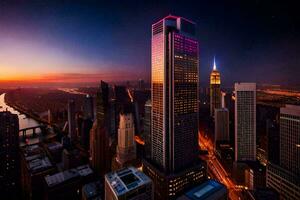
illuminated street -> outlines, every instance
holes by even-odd
[[[233,200],[236,200],[241,199],[240,194],[240,189],[236,187],[234,183],[225,170],[214,154],[213,145],[210,139],[204,136],[200,133],[199,132],[198,142],[201,149],[204,149],[208,151],[207,161],[208,171],[214,173],[212,174],[208,174],[219,181],[224,184],[228,188],[229,192],[229,198]]]

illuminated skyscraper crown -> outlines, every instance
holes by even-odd
[[[220,78],[220,74],[216,67],[215,57],[214,56],[213,70],[210,75],[210,84],[221,84]]]

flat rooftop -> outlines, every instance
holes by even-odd
[[[100,200],[101,200],[101,194],[105,193],[104,192],[104,189],[103,184],[99,181],[95,182],[94,182],[86,184],[82,187],[82,193],[84,194],[87,199]]]
[[[22,152],[25,159],[28,170],[33,174],[39,172],[46,170],[50,168],[54,167],[50,160],[46,154],[43,148],[38,144],[32,144],[34,145],[30,145],[22,147]]]
[[[60,184],[68,181],[72,179],[83,177],[87,176],[93,173],[92,169],[87,165],[83,165],[76,168],[71,169],[51,175],[45,176],[45,180],[48,186],[49,187],[53,187]]]
[[[176,200],[200,200],[219,199],[223,194],[224,196],[227,192],[227,190],[225,186],[218,182],[214,180],[208,180],[203,183],[197,186],[196,186],[187,192],[181,197],[180,197]]]
[[[114,172],[109,173],[105,175],[106,182],[109,184],[117,196],[118,196],[122,195],[143,185],[150,184],[151,184],[151,179],[144,174],[144,173],[133,167],[128,167],[130,168],[125,168],[121,170]]]

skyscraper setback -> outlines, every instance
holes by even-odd
[[[146,162],[144,170],[154,181],[155,187],[156,199],[172,199],[179,193],[189,186],[199,182],[205,177],[204,173],[204,168],[201,164],[197,156],[198,150],[197,136],[198,130],[198,62],[198,42],[195,38],[195,32],[196,28],[195,23],[181,17],[173,16],[169,15],[156,23],[152,25],[152,98],[151,143],[151,161],[152,165]]]
[[[256,161],[256,83],[236,83],[235,86],[235,161]]]
[[[221,93],[220,86],[221,82],[220,78],[220,74],[216,67],[215,57],[214,59],[213,70],[210,75],[210,115],[213,117],[215,113],[215,109],[221,108]]]

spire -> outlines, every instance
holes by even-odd
[[[214,59],[213,70],[216,70],[216,66],[215,57],[214,55]]]

